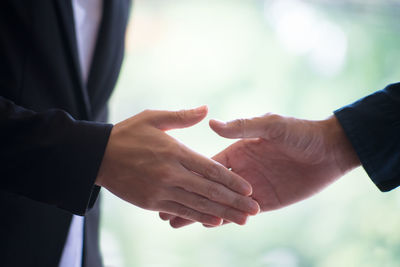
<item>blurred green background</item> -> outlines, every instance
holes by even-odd
[[[134,5],[127,35],[126,56],[118,85],[111,102],[111,121],[115,123],[147,109],[181,109],[207,104],[210,112],[207,120],[191,128],[169,133],[193,149],[207,156],[211,156],[233,142],[219,137],[210,130],[207,123],[209,118],[228,120],[241,117],[255,116],[270,112],[310,119],[324,119],[334,110],[399,79],[400,5],[395,1],[327,1],[195,0],[137,0]],[[400,207],[400,190],[382,194],[373,184],[363,170],[359,168],[313,198],[284,209],[252,217],[246,226],[229,225],[216,229],[206,229],[199,225],[193,225],[176,231],[158,218],[158,214],[142,210],[126,203],[103,190],[101,245],[106,266],[173,267],[208,267],[265,266],[282,267],[313,266],[323,267],[368,266],[400,266],[400,216],[396,212]]]

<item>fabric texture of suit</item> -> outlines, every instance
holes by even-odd
[[[87,86],[83,84],[79,65],[71,0],[1,0],[0,5],[0,192],[0,209],[2,213],[0,221],[0,266],[57,266],[61,255],[68,232],[72,214],[85,215],[84,266],[101,266],[101,259],[98,246],[98,232],[99,210],[97,198],[100,189],[94,183],[112,127],[105,122],[107,118],[107,103],[117,80],[123,58],[125,31],[130,9],[130,0],[104,0],[103,13]]]
[[[393,189],[400,185],[400,83],[395,83],[388,86],[384,89],[368,96],[352,104],[335,111],[335,114],[359,157],[361,163],[366,171],[373,181],[381,191],[388,191]]]

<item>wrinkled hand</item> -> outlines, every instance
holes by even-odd
[[[229,138],[245,138],[230,146],[213,158],[251,183],[253,189],[252,197],[260,204],[261,211],[268,211],[281,208],[309,197],[320,191],[350,170],[360,164],[358,158],[346,137],[340,125],[334,116],[322,121],[310,121],[267,114],[267,115],[250,119],[242,119],[225,123],[214,120],[210,121],[211,128],[221,136]],[[170,220],[172,227],[179,227],[192,223],[187,220],[161,212],[160,217],[165,220]]]
[[[117,124],[113,127],[96,182],[100,186],[104,187],[122,199],[142,208],[150,210],[165,212],[188,219],[211,225],[219,225],[223,222],[220,218],[244,225],[249,214],[253,215],[259,212],[259,205],[248,196],[253,191],[249,183],[220,164],[193,151],[165,133],[167,130],[192,126],[202,120],[207,115],[207,107],[201,107],[197,109],[174,112],[166,111],[145,111],[122,122]]]

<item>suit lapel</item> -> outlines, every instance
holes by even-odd
[[[129,15],[130,5],[130,0],[103,0],[103,11],[102,20],[99,29],[97,40],[89,74],[87,87],[92,106],[95,109],[105,104],[109,96],[100,90],[98,88],[104,88],[113,87],[110,82],[115,75],[115,71],[119,71],[120,67],[120,58],[124,49],[126,23]]]
[[[91,110],[90,103],[86,87],[83,82],[79,60],[75,27],[74,16],[72,8],[72,4],[71,0],[55,0],[56,7],[60,18],[61,23],[68,49],[67,49],[72,62],[72,66],[74,70],[78,86],[77,87],[77,92],[78,96],[83,103],[84,107],[82,109],[83,114],[86,119],[91,119]]]
[[[113,32],[112,29],[119,29],[114,26],[115,16],[119,15],[115,13],[118,12],[118,7],[117,7],[119,0],[103,0],[103,12],[96,43],[88,78],[88,90],[92,101],[96,101],[96,91],[98,91],[95,87],[99,86],[100,80],[104,79],[107,74],[110,70],[110,63],[105,59],[109,53],[113,51],[110,46],[112,45]]]

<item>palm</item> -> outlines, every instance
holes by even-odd
[[[250,182],[253,188],[253,197],[260,205],[262,211],[266,211],[280,208],[304,199],[314,194],[335,180],[335,177],[339,176],[337,169],[332,166],[328,165],[317,155],[307,156],[303,155],[306,148],[302,151],[295,147],[282,144],[261,139],[255,140],[240,140],[229,147],[214,158],[219,161]],[[316,148],[316,153],[320,150]]]
[[[243,138],[216,155],[214,159],[241,176],[251,184],[253,189],[252,197],[258,202],[262,211],[278,209],[302,200],[318,192],[341,176],[346,172],[359,165],[359,160],[347,139],[341,127],[334,116],[325,121],[307,121],[270,114],[250,119],[241,119],[225,123],[211,120],[210,125],[213,130],[223,137],[230,138]],[[192,222],[165,214],[160,214],[163,219],[169,219],[173,227],[182,227]]]

